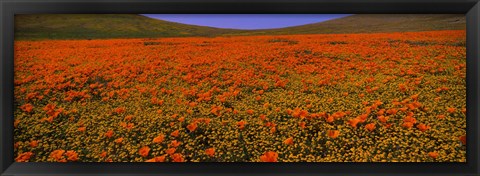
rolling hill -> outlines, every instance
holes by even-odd
[[[85,39],[108,38],[141,38],[174,37],[203,36],[209,37],[218,36],[259,35],[311,34],[346,33],[366,33],[389,32],[421,31],[444,30],[458,30],[466,28],[465,15],[459,14],[358,14],[323,22],[298,26],[284,28],[264,30],[245,30],[225,29],[201,26],[183,24],[149,18],[141,15],[129,14],[79,14],[45,15],[15,15],[15,40],[22,40],[53,39]]]
[[[239,32],[235,30],[189,25],[171,22],[149,18],[141,15],[131,14],[63,14],[59,15],[53,14],[44,14],[38,15],[15,15],[15,39],[21,40],[26,39],[85,39],[108,38],[139,38],[162,37],[195,36],[214,36],[227,33]]]
[[[367,33],[390,32],[424,31],[447,30],[461,30],[466,29],[466,19],[464,14],[389,14],[387,15],[383,14],[358,14],[323,22],[298,26],[277,29],[242,32],[237,33],[237,35],[241,35],[282,34],[302,34],[331,33]]]

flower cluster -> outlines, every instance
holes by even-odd
[[[371,34],[344,34],[222,37],[210,38],[195,37],[189,38],[21,41],[15,41],[15,105],[14,118],[15,160],[19,162],[273,162],[466,162],[466,47],[457,44],[466,41],[465,31],[432,31]],[[152,41],[155,45],[143,45]]]

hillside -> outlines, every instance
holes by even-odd
[[[131,14],[64,14],[60,15],[50,14],[44,14],[40,15],[15,15],[15,39],[73,39],[108,38],[132,38],[155,37],[201,36],[213,36],[227,33],[231,33],[236,30],[189,25],[165,21],[154,19],[139,15]]]
[[[234,35],[258,35],[267,34],[271,35],[276,34],[306,34],[329,33],[367,33],[390,32],[422,31],[447,30],[455,30],[466,29],[466,19],[464,14],[387,14],[389,15],[381,14],[359,14],[345,17],[323,22],[299,26],[267,30],[261,30],[245,32],[240,32]]]
[[[129,14],[67,14],[65,15],[19,15],[15,16],[15,40],[22,40],[51,39],[84,39],[107,38],[144,38],[167,37],[198,36],[206,36],[210,37],[217,36],[258,35],[310,34],[347,33],[366,33],[389,32],[422,31],[466,29],[465,15],[460,14],[358,14],[323,22],[299,26],[276,29],[264,30],[244,30],[224,29],[209,27],[183,24],[154,19],[139,15]]]

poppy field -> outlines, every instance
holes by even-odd
[[[155,38],[145,39],[48,40],[15,42],[15,67],[14,156],[16,162],[466,162],[466,32],[462,30],[360,34],[332,34],[208,37]]]

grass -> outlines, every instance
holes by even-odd
[[[47,14],[41,15],[15,15],[15,40],[22,40],[63,39],[97,39],[120,38],[141,38],[186,37],[199,36],[203,37],[232,36],[273,35],[298,34],[321,34],[344,33],[368,33],[391,32],[423,31],[444,30],[462,30],[466,29],[465,16],[461,14],[360,14],[323,22],[305,25],[278,29],[262,30],[244,30],[224,29],[201,26],[189,25],[154,19],[139,15],[131,14],[63,14],[59,15]]]

